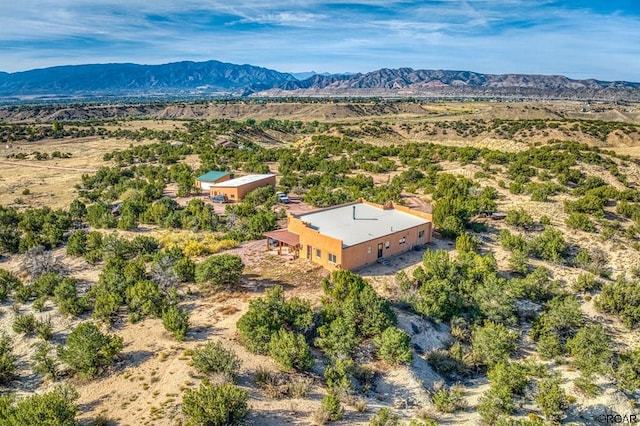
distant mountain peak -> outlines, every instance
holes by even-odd
[[[242,96],[256,95],[261,96],[449,96],[524,96],[550,98],[559,97],[593,99],[625,98],[631,100],[640,100],[640,83],[609,82],[592,79],[577,80],[558,75],[508,74],[485,74],[468,71],[414,69],[409,67],[385,68],[365,73],[328,74],[312,71],[300,73],[285,73],[248,64],[239,65],[210,60],[203,62],[183,61],[157,65],[143,65],[128,63],[115,63],[59,66],[14,73],[0,73],[0,96],[6,97],[45,96],[49,97],[90,96],[134,96],[139,97],[161,95],[198,97],[223,95]]]

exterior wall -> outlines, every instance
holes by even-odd
[[[203,190],[208,191],[210,190],[211,186],[215,185],[214,184],[230,180],[231,178],[230,174],[227,174],[222,177],[218,179],[215,181],[200,181],[196,180],[196,186]]]
[[[343,245],[342,241],[322,234],[318,231],[307,227],[301,220],[289,215],[288,230],[299,235],[299,239],[301,247],[300,254],[300,258],[306,258],[317,264],[319,264],[328,270],[334,270],[343,268],[342,264],[343,260]],[[329,254],[333,254],[336,258],[335,262],[329,261]],[[317,250],[320,250],[319,257]]]
[[[221,195],[225,195],[229,201],[239,201],[240,199],[238,195],[239,193],[238,191],[239,187],[211,187],[209,190],[210,196]]]
[[[275,187],[276,181],[276,177],[275,175],[257,181],[248,183],[244,185],[231,187],[217,186],[213,186],[209,189],[211,197],[212,196],[223,194],[231,201],[240,201],[248,193],[258,188],[268,186]]]
[[[432,215],[389,203],[385,206],[363,201],[362,202],[381,209],[395,208],[400,211],[425,219],[429,222],[409,229],[392,233],[379,238],[349,247],[343,247],[342,241],[322,234],[318,231],[306,226],[302,220],[290,214],[288,218],[288,230],[299,235],[301,248],[300,258],[308,258],[309,252],[311,255],[310,260],[331,271],[338,269],[354,270],[369,264],[377,263],[378,257],[378,244],[382,243],[382,258],[394,256],[413,249],[414,246],[429,243],[432,239]],[[329,252],[337,257],[335,263],[328,260]],[[317,248],[321,251],[319,258],[316,252]],[[404,242],[400,243],[401,238],[404,238]],[[331,208],[317,210],[330,210]],[[389,247],[385,247],[388,241]]]
[[[424,244],[431,241],[432,227],[430,222],[410,229],[392,233],[382,237],[356,245],[344,248],[342,256],[342,268],[352,270],[359,268],[366,265],[376,263],[378,259],[378,252],[379,244],[382,244],[382,254],[381,258],[391,257],[407,251],[412,250],[414,246]],[[404,238],[403,242],[400,241]]]

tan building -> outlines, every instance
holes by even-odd
[[[353,270],[376,262],[380,259],[390,257],[411,250],[416,246],[430,242],[432,235],[432,215],[390,203],[381,205],[360,200],[356,202],[296,215],[288,215],[288,228],[264,234],[280,246],[285,245],[299,251],[299,255],[321,265],[329,270],[342,269]]]
[[[211,197],[218,195],[226,195],[229,201],[240,201],[247,193],[259,188],[267,186],[275,187],[276,181],[276,174],[258,174],[256,175],[248,175],[218,183],[211,185],[209,189]]]
[[[219,171],[210,171],[200,176],[195,179],[195,183],[197,187],[204,191],[209,191],[212,186],[218,183],[230,180],[231,177],[229,172]]]

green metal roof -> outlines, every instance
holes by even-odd
[[[214,182],[219,179],[227,175],[229,175],[229,172],[219,171],[210,171],[196,178],[197,181],[212,182]]]

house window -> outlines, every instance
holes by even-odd
[[[370,245],[368,248],[368,254],[371,254],[372,253],[372,249]]]
[[[335,264],[337,261],[336,255],[331,253],[329,253],[328,256],[328,261]]]
[[[399,244],[405,244],[406,242],[406,237],[403,237],[399,239]]]
[[[320,258],[321,256],[321,249],[316,249],[316,257]]]
[[[418,238],[423,238],[424,236],[425,231],[424,230],[420,230],[418,234]]]
[[[230,198],[235,198],[235,194],[230,194]]]
[[[390,241],[386,241],[385,244],[385,248],[388,249],[390,248]]]

